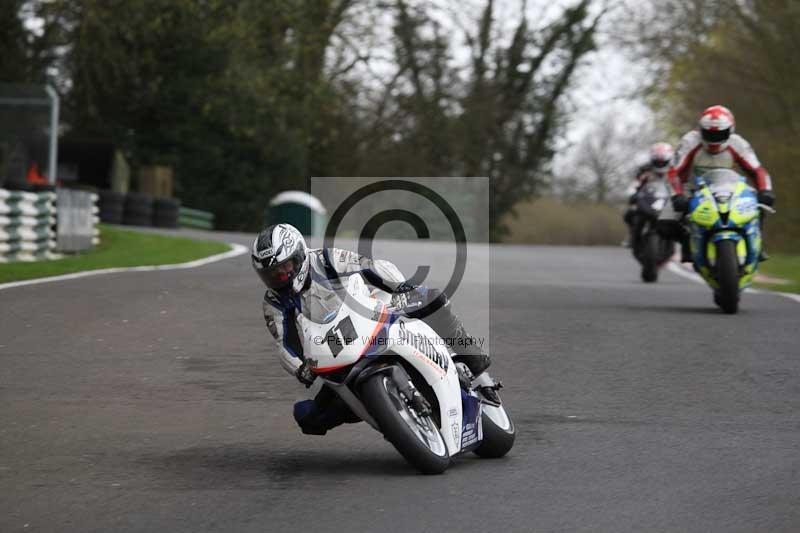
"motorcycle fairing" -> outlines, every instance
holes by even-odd
[[[382,300],[372,297],[361,276],[351,276],[337,312],[327,323],[315,323],[308,319],[298,319],[305,356],[315,373],[324,375],[358,363],[363,358],[376,358],[387,352],[400,358],[413,367],[431,388],[439,404],[440,425],[439,430],[450,454],[454,455],[461,452],[465,420],[470,421],[470,430],[477,431],[478,439],[483,438],[479,408],[473,423],[473,412],[465,419],[462,404],[462,391],[457,371],[449,350],[432,328],[421,320],[404,317],[390,311]],[[467,400],[470,406],[477,400]]]
[[[716,262],[716,243],[723,240],[731,240],[735,242],[738,259],[742,272],[739,282],[740,289],[749,286],[756,274],[761,247],[761,240],[756,193],[743,180],[736,183],[727,199],[722,195],[715,196],[703,179],[699,178],[697,182],[700,187],[691,198],[689,204],[689,218],[691,230],[691,237],[690,241],[694,267],[710,286],[715,289],[719,287],[714,277],[714,269]]]
[[[460,436],[461,448],[464,451],[476,447],[483,440],[482,429],[482,404],[475,394],[461,389],[461,396],[463,408],[462,427],[462,431]],[[454,428],[454,437],[456,432]]]
[[[433,390],[438,400],[441,420],[440,431],[450,454],[454,455],[460,452],[462,448],[463,409],[460,383],[455,365],[445,345],[430,343],[425,346],[416,345],[414,339],[439,339],[438,335],[423,321],[416,319],[400,319],[393,324],[389,331],[389,337],[396,339],[405,338],[409,341],[392,345],[392,351],[414,367]],[[401,327],[406,332],[401,332]]]

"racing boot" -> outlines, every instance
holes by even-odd
[[[765,252],[764,247],[763,239],[764,231],[765,227],[766,213],[762,211],[759,221],[759,225],[762,238],[762,243],[758,261],[763,262],[769,260],[769,255]]]
[[[295,420],[303,433],[310,435],[324,435],[330,430],[342,424],[359,422],[360,418],[354,414],[346,404],[329,387],[322,387],[314,399],[300,401],[294,404],[293,413]]]
[[[635,248],[634,244],[636,239],[635,232],[635,227],[633,222],[634,212],[633,208],[629,208],[624,214],[623,219],[628,229],[628,237],[622,241],[621,245],[626,248]]]
[[[502,383],[493,379],[485,370],[483,373],[472,381],[472,388],[479,391],[487,402],[500,406],[502,402],[497,391],[503,387]]]

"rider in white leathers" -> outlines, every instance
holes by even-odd
[[[376,288],[393,294],[393,306],[409,317],[422,319],[453,347],[455,361],[464,363],[476,378],[474,384],[482,390],[483,396],[491,402],[501,403],[496,391],[499,387],[485,372],[491,359],[481,351],[476,340],[466,333],[460,321],[453,313],[447,296],[438,290],[409,285],[397,267],[389,261],[371,259],[350,251],[339,249],[308,249],[300,232],[290,224],[277,224],[262,231],[252,245],[251,258],[254,269],[267,287],[264,298],[263,309],[267,327],[278,344],[280,360],[282,367],[307,386],[314,382],[313,363],[304,357],[295,318],[300,314],[318,323],[332,310],[326,304],[337,297],[335,291],[342,288],[342,279],[355,274],[362,275],[367,283]],[[334,393],[324,387],[315,399],[295,403],[294,416],[304,433],[320,435],[339,424],[359,421]]]

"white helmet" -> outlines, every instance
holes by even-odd
[[[296,295],[304,290],[309,273],[309,261],[306,244],[302,235],[296,228],[289,224],[276,224],[268,227],[259,234],[254,241],[251,252],[252,265],[260,278],[268,288],[277,291],[292,290]]]
[[[735,130],[735,121],[733,113],[726,107],[719,105],[715,105],[704,110],[699,119],[699,126],[704,148],[710,153],[718,153],[723,151],[727,147],[730,136]]]
[[[674,150],[670,144],[664,142],[660,142],[652,145],[650,149],[650,163],[652,167],[652,171],[657,174],[662,175],[666,173],[672,161],[674,154]]]

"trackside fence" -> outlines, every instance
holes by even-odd
[[[43,192],[15,191],[0,189],[0,264],[15,261],[32,261],[56,259],[62,257],[59,252],[73,252],[86,250],[100,243],[98,208],[97,204],[98,196],[93,193],[65,189]]]
[[[15,261],[31,261],[57,258],[56,250],[56,192],[29,192],[0,189],[0,263]]]
[[[181,227],[185,227],[199,229],[213,230],[215,217],[213,213],[203,211],[184,207],[180,207],[178,215],[178,222]]]

